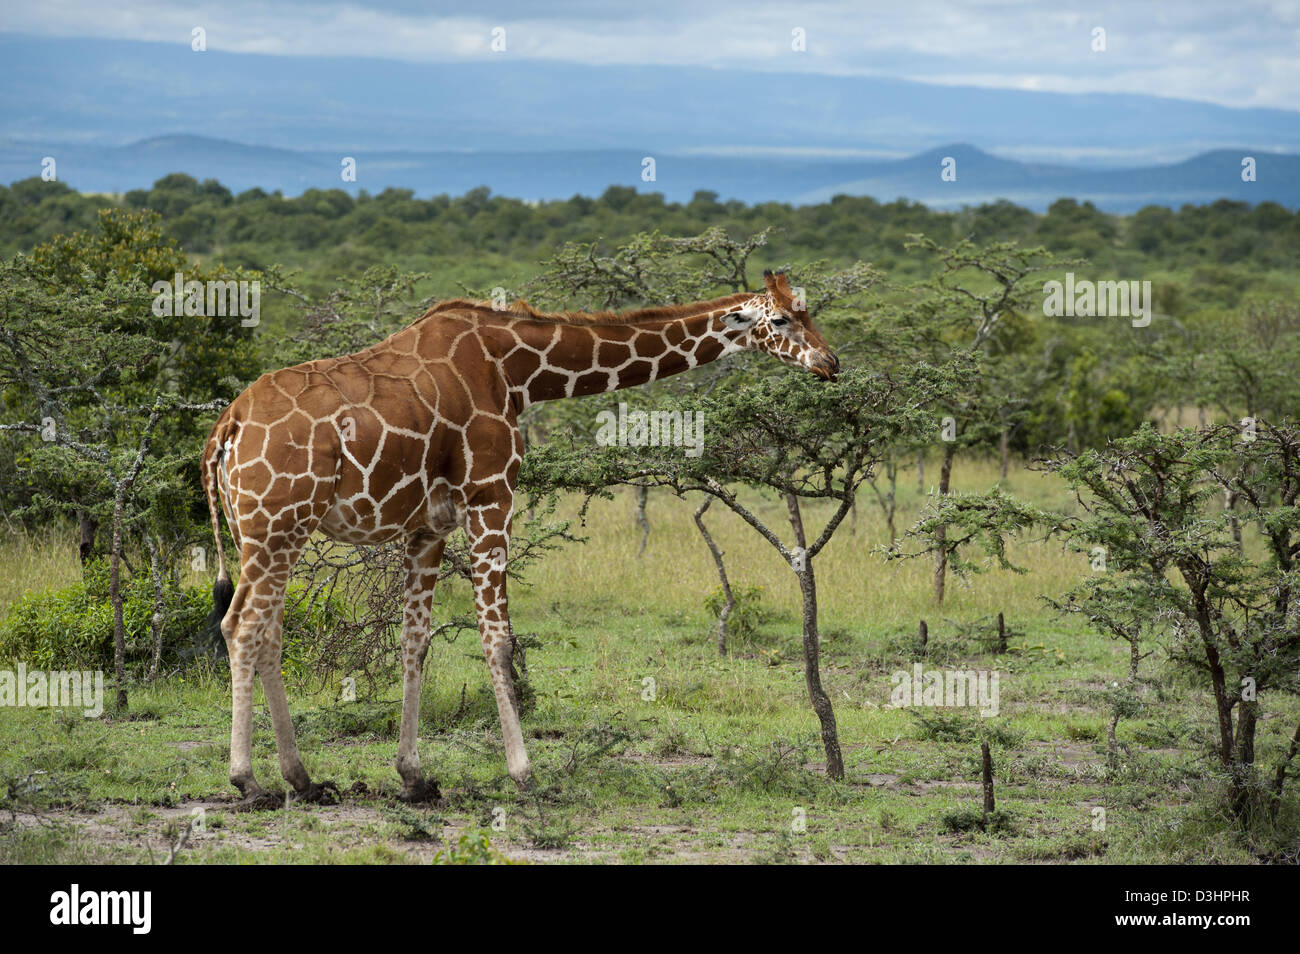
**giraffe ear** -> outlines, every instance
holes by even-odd
[[[755,318],[747,315],[741,312],[737,312],[724,315],[721,319],[726,326],[733,330],[744,330],[750,327],[754,324]]]

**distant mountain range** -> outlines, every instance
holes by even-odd
[[[1123,213],[1149,205],[1203,204],[1223,197],[1250,202],[1275,201],[1291,209],[1300,208],[1300,155],[1269,153],[1246,148],[1208,152],[1183,162],[1126,169],[1097,169],[1030,163],[996,157],[966,144],[947,145],[899,160],[656,155],[653,181],[642,180],[644,153],[624,150],[591,150],[579,152],[354,152],[356,182],[343,181],[343,156],[336,152],[276,149],[196,136],[170,136],[149,139],[123,146],[31,146],[0,143],[0,181],[7,182],[39,174],[44,154],[55,157],[58,179],[84,192],[119,192],[146,187],[168,173],[181,171],[200,179],[214,178],[236,192],[255,187],[296,195],[309,188],[380,191],[390,187],[412,189],[417,195],[458,194],[485,185],[495,193],[527,199],[567,198],[575,194],[598,195],[610,185],[626,185],[686,202],[700,189],[747,201],[822,202],[837,194],[870,195],[884,202],[905,197],[936,208],[954,208],[1005,199],[1040,212],[1062,195],[1092,202],[1104,210]],[[1242,157],[1254,156],[1256,182],[1242,181]],[[950,157],[957,179],[945,182],[940,175]]]
[[[1004,198],[1038,209],[1061,196],[1088,198],[1111,211],[1228,198],[1300,205],[1300,112],[1226,106],[1134,94],[1067,94],[935,85],[883,77],[635,65],[589,66],[500,55],[419,64],[375,59],[193,52],[187,34],[170,43],[0,35],[0,182],[38,175],[42,156],[55,156],[60,179],[86,192],[142,188],[169,171],[216,178],[237,191],[254,186],[293,194],[310,187],[411,188],[419,194],[460,193],[482,184],[501,194],[536,199],[598,194],[614,183],[688,200],[699,188],[746,200],[819,201],[838,193],[910,198],[943,208]],[[957,181],[941,181],[938,164],[945,155],[957,159]],[[343,183],[339,164],[345,155],[357,159],[357,182]],[[1241,182],[1241,158],[1257,157],[1257,182]],[[641,180],[645,156],[656,159],[655,182]]]

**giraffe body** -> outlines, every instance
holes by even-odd
[[[364,351],[266,373],[241,394],[216,421],[206,447],[202,467],[221,567],[216,594],[230,591],[216,510],[225,513],[242,570],[221,622],[232,669],[231,781],[250,799],[262,795],[251,767],[253,675],[260,674],[274,725],[281,772],[301,796],[320,797],[298,754],[280,671],[284,597],[291,570],[313,532],[354,545],[406,540],[403,633],[403,709],[397,766],[406,798],[421,798],[431,791],[421,774],[416,741],[421,674],[428,644],[433,594],[446,537],[460,527],[468,534],[480,637],[499,709],[509,774],[522,785],[531,777],[510,676],[513,646],[504,583],[515,487],[523,450],[517,415],[535,401],[611,391],[674,374],[744,348],[756,348],[831,379],[839,365],[780,276],[766,275],[767,290],[686,305],[620,314],[541,314],[520,303],[505,311],[462,299],[439,304],[410,326]]]

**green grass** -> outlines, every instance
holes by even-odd
[[[1248,862],[1275,851],[1299,812],[1291,796],[1275,832],[1243,837],[1216,810],[1219,783],[1207,754],[1213,731],[1205,689],[1148,662],[1144,671],[1161,700],[1119,726],[1120,759],[1107,763],[1105,686],[1127,674],[1127,648],[1047,612],[1039,597],[1061,592],[1088,569],[1087,558],[1054,544],[1020,543],[1012,558],[1033,568],[1024,576],[997,570],[951,586],[941,611],[930,605],[930,561],[885,564],[873,550],[885,540],[873,500],[863,494],[854,535],[845,528],[817,563],[824,639],[823,678],[835,705],[847,771],[843,783],[825,778],[816,720],[809,708],[800,661],[798,604],[792,574],[749,528],[715,506],[708,517],[736,585],[761,586],[768,617],[756,635],[719,660],[705,600],[718,581],[684,502],[652,495],[650,543],[641,559],[630,498],[595,503],[588,518],[589,542],[552,555],[511,592],[515,630],[540,638],[528,659],[537,707],[523,721],[539,791],[522,796],[509,781],[485,667],[473,637],[433,644],[426,666],[420,748],[425,769],[438,778],[449,803],[442,809],[398,804],[395,760],[399,687],[395,679],[374,697],[340,704],[337,687],[289,686],[300,748],[310,772],[347,792],[341,805],[239,813],[228,780],[229,678],[219,670],[132,688],[130,715],[87,720],[39,709],[5,709],[0,723],[0,862],[149,862],[163,860],[198,808],[205,821],[176,856],[179,863],[421,862],[483,860],[481,834],[504,856],[530,861],[682,862],[1077,863]],[[891,673],[912,667],[917,619],[930,623],[929,665],[1000,671],[999,715],[982,721],[968,711],[890,709]],[[70,537],[54,535],[0,547],[0,611],[25,589],[64,584],[79,573]],[[1275,764],[1298,707],[1267,698],[1258,746],[1261,765]],[[960,635],[959,626],[1000,611],[1019,634],[1001,656]],[[258,688],[253,765],[263,785],[280,784],[270,720]],[[980,827],[979,737],[992,738],[998,816]],[[1036,473],[1016,472],[1008,488],[1037,502],[1063,504],[1061,490]],[[954,489],[981,489],[997,478],[994,465],[959,461]],[[452,580],[440,590],[441,614],[468,605],[468,587]],[[900,528],[918,507],[914,473],[902,473]],[[756,501],[764,517],[778,523],[783,504]],[[815,526],[825,514],[815,508],[805,518]]]

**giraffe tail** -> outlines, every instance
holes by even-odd
[[[226,452],[226,442],[236,428],[224,415],[216,424],[206,446],[202,464],[203,485],[207,499],[215,545],[218,575],[213,587],[213,608],[206,621],[198,641],[198,647],[214,649],[221,655],[226,649],[220,626],[233,600],[234,588],[226,564],[222,536],[220,529],[220,508],[218,480],[218,472]]]

